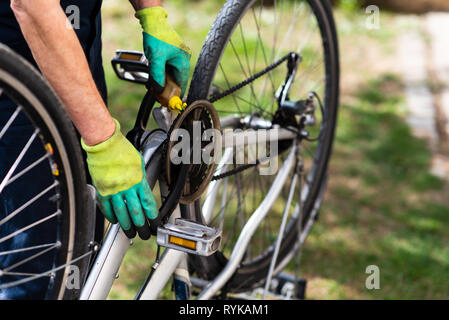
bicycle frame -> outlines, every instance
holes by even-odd
[[[245,249],[259,225],[263,220],[278,196],[284,183],[295,166],[297,150],[295,142],[278,173],[266,197],[252,215],[241,231],[228,263],[216,279],[207,284],[197,299],[209,299],[222,288],[236,270],[244,254]],[[106,299],[111,289],[123,259],[132,241],[125,236],[119,225],[115,224],[110,229],[103,244],[81,293],[80,300],[89,300]],[[187,258],[187,253],[171,249],[165,249],[158,264],[153,267],[154,271],[138,299],[156,299],[180,263]],[[202,207],[203,216],[206,222],[210,219],[219,188],[223,180],[217,180],[210,183],[206,194],[207,198]],[[229,141],[245,141],[242,132],[233,134],[233,139],[223,143],[224,152],[217,169],[217,174],[224,173],[232,156],[232,149],[236,144],[229,145]],[[159,141],[150,147],[152,154],[144,154],[147,165],[147,172],[158,172],[160,165],[160,159],[153,157]],[[276,136],[276,140],[295,139],[295,135],[292,131],[284,129],[271,129],[273,134],[265,135],[267,143]],[[172,215],[170,220],[180,217],[180,210],[178,205]],[[148,184],[153,188],[156,182],[156,177],[153,173]],[[259,143],[256,139],[247,139],[245,143],[249,145]],[[161,187],[161,192],[167,188]]]

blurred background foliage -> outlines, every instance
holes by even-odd
[[[393,11],[397,12],[408,13],[425,13],[431,11],[449,11],[449,2],[446,0],[416,0],[412,1],[408,0],[332,0],[332,3],[339,6],[352,9],[364,7],[371,5],[377,5],[380,9],[384,10],[384,9]]]
[[[361,2],[341,0],[335,10],[340,43],[342,77],[341,90],[341,103],[336,141],[330,167],[330,180],[320,216],[304,248],[300,273],[308,282],[307,299],[436,299],[448,297],[449,244],[447,183],[430,173],[431,154],[425,141],[414,137],[405,120],[404,84],[397,69],[396,38],[405,30],[412,30],[418,27],[412,20],[382,11],[382,29],[369,31],[363,26],[366,18]],[[140,26],[134,17],[132,8],[124,0],[109,0],[104,2],[103,14],[104,34],[104,62],[109,92],[109,109],[120,120],[125,131],[131,127],[144,92],[144,87],[118,80],[110,67],[110,61],[116,49],[142,50]],[[192,72],[203,42],[223,1],[197,0],[193,1],[167,0],[165,4],[169,13],[169,20],[193,51]],[[154,240],[146,242],[136,240],[126,257],[113,288],[111,299],[132,299],[151,268],[155,252]],[[381,273],[380,290],[367,290],[365,286],[367,265],[378,265]],[[166,298],[172,298],[169,284],[165,291]],[[398,1],[388,3],[417,3],[421,1]],[[293,264],[286,269],[293,271]],[[443,7],[447,1],[439,1]]]

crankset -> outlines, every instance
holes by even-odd
[[[185,204],[191,203],[201,196],[211,181],[216,167],[216,150],[221,150],[220,120],[216,111],[212,104],[205,100],[195,101],[184,109],[169,127],[161,108],[154,109],[153,114],[161,127],[169,128],[167,132],[160,128],[149,132],[144,130],[146,123],[141,117],[150,113],[156,101],[149,91],[144,99],[134,128],[128,133],[127,138],[143,152],[146,162],[147,149],[154,149],[152,140],[157,139],[157,151],[153,152],[160,158],[162,166],[157,174],[166,182],[169,189],[168,196],[164,199],[157,218],[150,221],[151,234],[156,235],[160,226],[165,225],[178,203]],[[161,136],[165,136],[165,140],[160,142]],[[155,134],[156,130],[160,134]]]
[[[169,188],[169,193],[164,199],[157,218],[150,221],[151,234],[156,235],[159,227],[167,223],[170,216],[178,204],[188,204],[193,202],[201,196],[211,181],[220,178],[212,176],[217,164],[215,150],[221,150],[221,136],[217,136],[220,130],[220,119],[212,103],[232,94],[281,65],[282,63],[287,62],[287,78],[277,94],[277,98],[280,110],[272,120],[272,124],[285,125],[290,125],[298,128],[298,123],[291,122],[294,116],[302,112],[311,105],[312,100],[291,102],[289,98],[289,91],[295,75],[298,64],[302,61],[302,57],[295,53],[291,52],[245,80],[224,91],[214,94],[206,100],[188,101],[189,105],[182,111],[172,123],[163,124],[168,130],[165,141],[160,146],[157,151],[164,166],[161,170]],[[145,151],[145,137],[149,137],[146,126],[156,100],[149,87],[148,62],[143,53],[132,51],[117,51],[116,56],[112,61],[113,67],[119,78],[141,84],[145,84],[148,88],[139,110],[134,128],[127,134],[127,138],[131,141],[138,150]]]
[[[183,192],[179,200],[180,203],[186,204],[191,203],[201,196],[211,181],[216,165],[216,153],[219,149],[221,145],[220,140],[220,121],[217,112],[211,103],[205,100],[196,101],[186,108],[186,110],[179,115],[172,125],[169,134],[169,139],[167,146],[165,165],[165,172],[168,185],[172,185],[177,179],[179,175],[180,163],[189,164],[189,168]]]

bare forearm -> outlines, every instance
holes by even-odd
[[[156,6],[162,6],[162,1],[160,0],[129,0],[130,2],[133,6],[136,11],[137,11],[144,8]]]
[[[85,55],[73,29],[67,27],[66,22],[67,18],[59,4],[59,0],[39,0],[27,1],[12,0],[11,5],[29,46],[40,69],[62,100],[72,120],[87,144],[92,145],[97,144],[109,138],[114,133],[115,125],[99,93],[91,74]]]

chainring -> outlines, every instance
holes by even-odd
[[[203,135],[205,131],[210,129],[221,130],[219,117],[217,112],[211,103],[206,100],[198,100],[189,105],[175,120],[172,125],[169,132],[169,140],[167,144],[166,153],[165,170],[166,178],[169,188],[176,180],[182,163],[179,165],[179,159],[185,162],[185,154],[181,154],[188,149],[188,160],[190,165],[183,192],[179,200],[180,203],[185,204],[191,203],[201,196],[209,184],[213,176],[216,166],[216,160],[209,163],[205,162],[202,155],[206,148],[212,143],[214,144],[209,155],[215,156],[214,152],[221,146],[216,136],[212,136],[206,139]],[[188,146],[184,145],[187,138],[188,140]],[[177,157],[178,161],[173,161],[173,157]],[[197,155],[201,152],[201,156]]]

